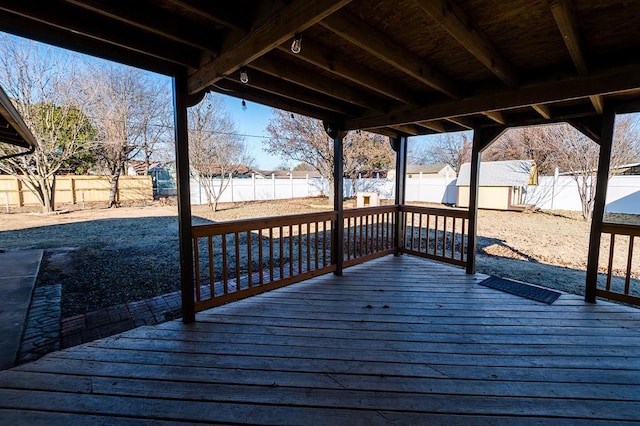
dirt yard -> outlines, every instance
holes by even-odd
[[[178,268],[177,207],[157,204],[152,206],[70,211],[63,214],[48,215],[24,213],[0,214],[0,249],[41,248],[47,250],[37,285],[61,283],[63,287],[63,317],[177,290],[179,272]],[[582,221],[577,213],[528,213],[480,211],[478,227],[479,241],[477,264],[479,272],[521,280],[579,294],[583,293],[590,223]],[[317,199],[287,201],[223,204],[219,212],[213,213],[205,206],[195,206],[193,210],[194,223],[233,220],[244,218],[303,213],[330,209],[325,201]],[[607,254],[608,247],[603,244],[603,250]],[[353,202],[347,202],[347,207],[352,207]]]

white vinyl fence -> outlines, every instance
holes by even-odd
[[[219,202],[233,202],[306,197],[327,195],[329,191],[329,186],[326,179],[313,177],[304,179],[258,178],[233,178],[223,192]],[[405,197],[407,201],[417,201],[450,204],[454,204],[456,199],[455,179],[437,178],[413,178],[407,180]],[[344,179],[344,197],[355,197],[358,192],[378,192],[381,199],[395,199],[395,181],[387,179],[356,179],[354,186],[351,179]],[[207,204],[206,191],[196,179],[191,179],[190,183],[192,204]],[[212,183],[219,186],[219,180],[213,178]]]
[[[538,208],[550,210],[564,210],[581,211],[581,204],[577,184],[574,178],[570,176],[562,176],[556,177],[551,176],[547,177],[540,177],[537,186],[529,186],[526,193],[525,204],[535,204]],[[609,179],[606,201],[606,213],[617,213],[640,214],[640,176],[614,176]]]
[[[311,177],[304,179],[282,178],[234,178],[222,194],[220,202],[232,202],[277,199],[284,199],[328,195],[329,191],[329,184],[324,178]],[[581,205],[576,182],[571,176],[549,177],[539,177],[538,186],[530,186],[525,190],[523,202],[547,210],[564,210],[581,211]],[[413,177],[407,179],[405,195],[407,202],[432,202],[452,205],[456,203],[456,178]],[[614,176],[609,180],[606,211],[610,213],[619,213],[640,214],[640,176]],[[395,199],[395,181],[387,179],[356,179],[355,186],[351,186],[351,179],[344,179],[344,197],[355,197],[359,191],[378,192],[381,199]],[[196,179],[190,181],[191,189],[191,199],[193,204],[207,204],[206,194]],[[173,188],[162,192],[162,194],[175,194],[175,182]]]

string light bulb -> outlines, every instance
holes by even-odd
[[[245,100],[243,98],[242,100],[242,104],[241,102],[242,108],[242,110],[245,111],[247,110],[247,105]]]
[[[302,43],[301,38],[301,34],[297,32],[294,36],[291,47],[291,51],[295,54],[297,54],[301,52]]]
[[[248,73],[246,67],[242,67],[240,70],[240,82],[244,84],[248,84],[249,82],[249,78]]]

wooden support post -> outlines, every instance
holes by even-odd
[[[396,153],[395,199],[395,205],[400,206],[405,205],[406,171],[406,165],[408,138],[405,134],[390,140],[392,148]],[[404,245],[404,228],[405,224],[404,215],[399,209],[396,214],[396,219],[394,237],[395,256],[399,256]]]
[[[180,267],[183,323],[191,323],[195,321],[195,298],[193,271],[192,230],[191,216],[189,158],[187,116],[187,93],[186,74],[174,76],[173,83],[176,166],[179,231]]]
[[[336,219],[332,224],[332,242],[331,247],[332,263],[336,265],[336,271],[333,273],[338,276],[342,275],[344,255],[344,220],[343,197],[344,174],[343,169],[343,140],[347,133],[346,131],[339,130],[339,126],[334,123],[330,123],[324,122],[324,128],[328,135],[333,139],[334,153],[334,171],[333,175],[334,181],[334,186],[333,190],[334,198],[334,211],[337,215]]]
[[[606,108],[602,116],[601,132],[599,136],[600,144],[600,148],[594,205],[591,224],[589,246],[585,293],[585,301],[591,303],[596,303],[596,294],[598,274],[598,268],[603,221],[606,202],[606,197],[608,182],[615,121],[615,110],[612,108]]]
[[[477,222],[479,183],[481,156],[483,151],[506,130],[506,127],[479,128],[474,129],[471,160],[469,196],[469,217],[467,251],[466,268],[466,274],[475,274],[476,269],[477,231]]]

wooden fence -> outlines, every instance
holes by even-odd
[[[56,187],[55,198],[56,204],[73,204],[78,205],[94,203],[108,203],[111,185],[109,176],[83,176],[69,175],[69,176],[56,176]],[[0,176],[0,205],[4,208],[19,207],[39,205],[38,198],[18,179],[12,176]],[[150,176],[122,176],[119,180],[119,190],[118,197],[121,202],[149,201],[153,199],[152,181]]]

